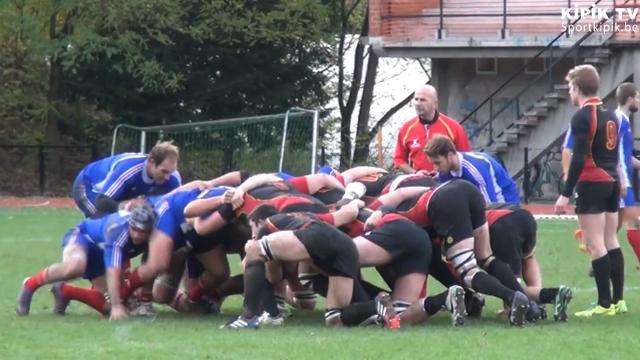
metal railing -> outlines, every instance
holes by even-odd
[[[558,11],[534,11],[530,12],[512,11],[508,11],[508,0],[502,0],[501,12],[477,12],[477,11],[466,13],[447,13],[445,7],[444,0],[438,1],[438,12],[434,14],[430,14],[424,13],[420,14],[384,15],[381,16],[382,20],[405,19],[418,18],[433,19],[438,18],[437,40],[443,39],[446,28],[445,20],[449,18],[501,18],[502,27],[500,29],[500,38],[506,40],[509,28],[508,27],[510,18],[536,17],[539,18],[541,17],[558,18],[560,14]],[[566,0],[566,8],[572,8],[572,0]],[[558,1],[558,9],[560,11],[561,1]],[[603,0],[599,0],[594,2],[597,4]],[[566,36],[569,37],[569,33],[565,33]],[[470,5],[474,5],[472,2]]]
[[[516,121],[525,113],[521,111],[520,97],[527,92],[542,79],[547,78],[549,81],[549,88],[552,89],[554,85],[553,74],[553,70],[559,63],[573,54],[574,58],[574,62],[577,62],[578,51],[585,40],[591,36],[599,26],[605,23],[609,19],[603,19],[589,31],[582,36],[560,57],[554,58],[553,53],[558,41],[569,32],[570,26],[560,33],[535,55],[524,64],[520,69],[515,72],[474,109],[461,120],[462,125],[480,111],[487,103],[489,107],[489,118],[471,133],[469,138],[474,138],[480,134],[485,128],[489,127],[489,142],[485,145],[489,146],[494,142],[495,138],[501,136],[505,130],[513,127],[513,122],[508,125],[504,130],[494,137],[494,132],[493,123],[496,118],[513,105],[516,107]],[[540,59],[546,59],[542,56],[549,51],[547,68],[520,90],[516,95],[512,97],[496,112],[493,111],[493,102],[495,97],[503,90],[521,75],[536,61]],[[602,1],[603,0],[596,0],[590,9]],[[574,25],[582,19],[578,18],[569,25]]]

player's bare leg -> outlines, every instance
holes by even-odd
[[[44,285],[62,281],[74,279],[82,276],[86,268],[87,262],[87,251],[84,247],[71,243],[64,248],[63,253],[63,261],[49,266],[38,273],[25,279],[22,286],[17,300],[16,311],[17,315],[27,315],[30,310],[31,300],[33,295],[37,289]]]

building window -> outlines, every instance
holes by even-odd
[[[476,58],[476,73],[486,75],[493,75],[497,74],[497,58]]]
[[[531,59],[523,59],[525,64],[529,63],[528,64],[525,69],[525,74],[539,74],[545,71],[546,69],[546,59],[541,57],[539,57],[535,59],[530,63]]]

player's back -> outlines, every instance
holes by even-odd
[[[281,214],[277,214],[272,216],[267,219],[267,226],[271,232],[287,230],[296,230],[301,228],[312,222],[319,222],[320,220],[312,214],[306,213],[285,213]]]
[[[78,229],[87,236],[97,245],[103,247],[105,243],[109,240],[110,235],[114,235],[117,237],[116,233],[120,233],[125,229],[127,229],[128,223],[128,212],[124,211],[118,211],[120,212],[113,213],[97,219],[90,219],[84,220],[78,225]]]
[[[126,162],[127,165],[134,166],[143,163],[146,159],[146,155],[137,153],[124,153],[108,157],[91,163],[85,167],[83,171],[85,179],[89,180],[92,184],[96,184],[104,180],[107,176],[116,166],[118,164]]]
[[[601,102],[588,103],[576,112],[572,121],[573,132],[577,137],[576,127],[581,128],[582,132],[586,132],[587,136],[587,156],[579,181],[612,181],[618,178],[617,171],[618,160],[619,156],[618,151],[618,141],[619,125],[618,120],[614,112],[603,107]]]

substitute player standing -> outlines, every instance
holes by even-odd
[[[619,122],[614,113],[605,109],[597,95],[600,79],[597,71],[592,65],[579,65],[568,72],[567,79],[569,86],[569,93],[573,104],[580,107],[571,120],[571,132],[574,139],[573,153],[564,190],[556,202],[556,213],[563,213],[575,188],[577,192],[576,211],[580,227],[590,252],[598,294],[598,300],[594,307],[574,314],[580,317],[590,317],[600,315],[615,315],[616,311],[612,303],[610,282],[615,294],[621,294],[624,280],[622,256],[615,256],[620,251],[616,233],[618,217],[618,208],[621,192],[618,170],[618,140]]]

